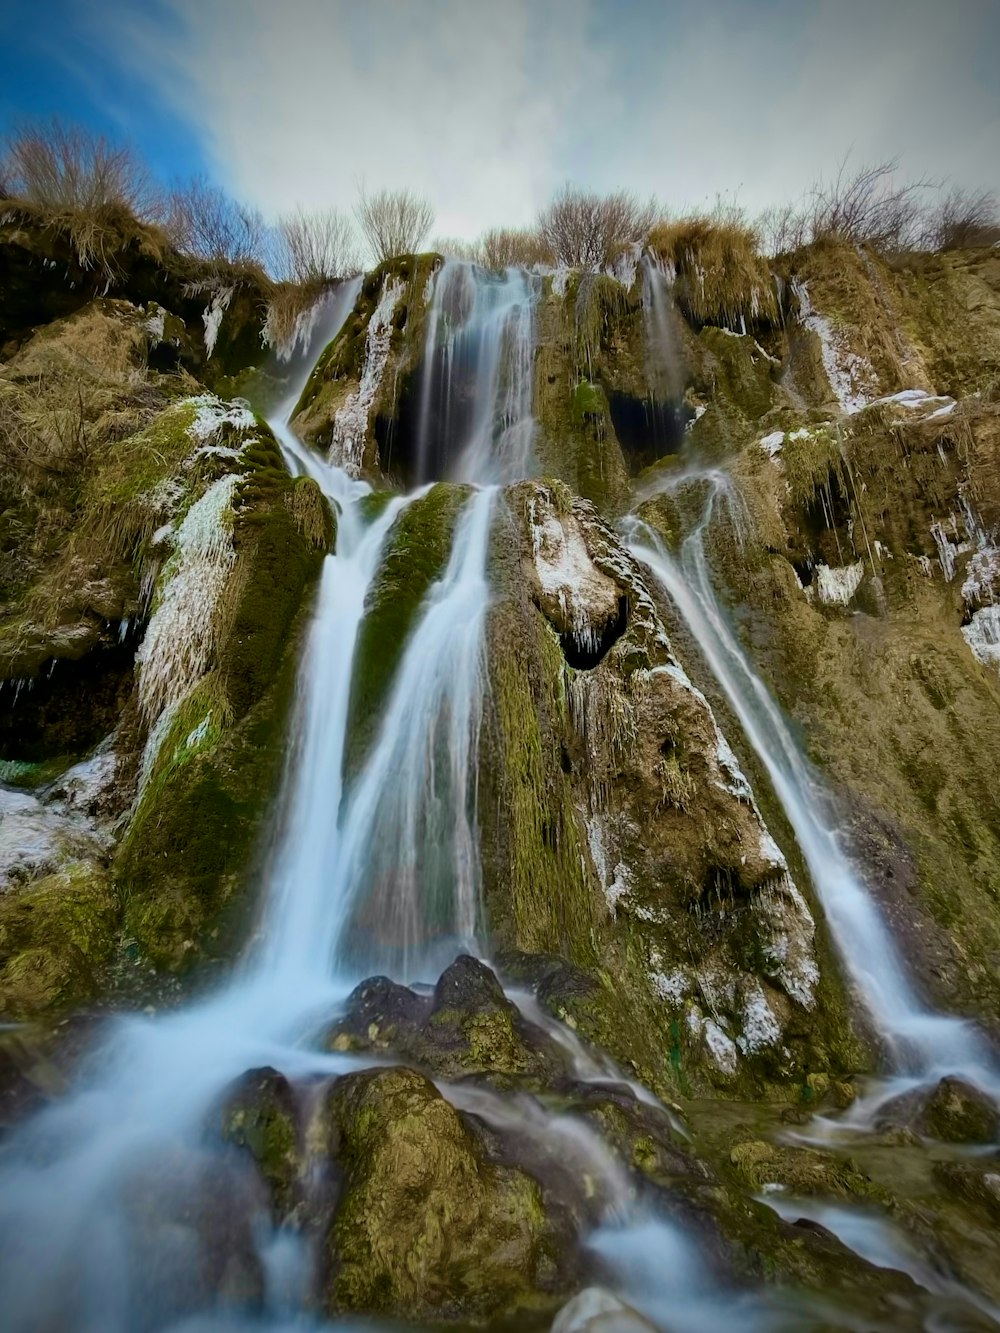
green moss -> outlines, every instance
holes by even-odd
[[[618,513],[627,508],[629,489],[627,469],[612,424],[606,394],[598,375],[598,366],[585,364],[578,369],[577,335],[573,311],[573,293],[569,292],[564,300],[550,294],[540,304],[538,312],[538,348],[535,362],[534,407],[538,428],[534,447],[544,476],[560,479],[604,512]],[[603,325],[600,317],[591,333],[597,337]],[[595,297],[594,310],[601,305]]]
[[[120,916],[120,903],[104,869],[80,861],[25,888],[0,895],[0,1014],[11,1020],[54,1014],[95,994],[104,968],[113,953]]]
[[[76,761],[77,755],[59,755],[52,758],[36,762],[17,760],[0,760],[0,782],[16,787],[33,790],[46,786],[62,775]]]
[[[768,1183],[779,1183],[796,1195],[841,1198],[859,1198],[885,1204],[890,1203],[890,1195],[855,1164],[828,1153],[812,1149],[781,1146],[762,1140],[749,1140],[734,1145],[730,1153],[730,1160],[737,1173],[755,1192]]]
[[[273,1069],[251,1070],[240,1079],[226,1100],[220,1114],[222,1139],[248,1153],[255,1163],[270,1193],[273,1216],[278,1222],[288,1217],[297,1201],[301,1161],[293,1092],[285,1079]]]
[[[177,708],[116,859],[116,873],[126,898],[126,922],[131,934],[158,964],[175,969],[205,952],[225,950],[238,923],[240,890],[245,888],[284,759],[286,721],[292,701],[297,666],[296,653],[306,591],[318,572],[325,547],[316,530],[309,541],[286,500],[295,493],[291,478],[271,465],[276,450],[268,432],[240,490],[234,536],[238,559],[224,603],[217,611],[221,621],[216,667],[198,683]]]
[[[461,508],[470,493],[468,488],[440,483],[409,505],[392,527],[381,569],[369,593],[355,656],[350,705],[347,762],[350,771],[359,765],[374,734],[402,653],[428,590],[445,568],[450,552],[455,524]]]
[[[326,1304],[331,1314],[352,1310],[417,1318],[480,1320],[529,1308],[551,1309],[560,1299],[552,1290],[537,1289],[551,1242],[539,1185],[519,1171],[490,1165],[458,1114],[421,1075],[406,1069],[392,1068],[348,1076],[334,1086],[328,1113],[340,1144],[339,1161],[344,1172],[344,1185],[327,1242],[330,1273]]]
[[[527,626],[513,614],[513,608],[502,603],[491,611],[489,627],[489,667],[494,730],[491,741],[501,813],[495,830],[496,880],[503,888],[505,901],[490,903],[493,926],[509,944],[533,953],[553,952],[594,962],[594,902],[586,878],[570,791],[561,769],[559,722],[567,707],[562,692],[562,654],[554,632],[537,612]]]

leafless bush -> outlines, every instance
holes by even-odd
[[[0,167],[4,193],[54,214],[95,214],[112,209],[127,211],[139,218],[148,218],[155,209],[155,193],[146,169],[129,148],[54,119],[46,124],[17,127],[6,143]]]
[[[950,190],[928,214],[925,239],[930,248],[941,250],[992,246],[1000,242],[1000,206],[995,195],[985,190],[976,192],[956,187]]]
[[[761,213],[753,223],[760,239],[760,247],[763,254],[771,256],[790,253],[802,247],[810,238],[810,218],[801,205],[786,204],[770,208]]]
[[[419,250],[433,223],[434,212],[429,202],[406,190],[393,191],[383,190],[370,196],[362,186],[354,214],[377,264],[398,255],[413,253]]]
[[[195,177],[186,185],[171,192],[168,198],[165,213],[165,227],[172,241],[178,248],[201,258],[238,265],[256,264],[263,266],[266,258],[268,236],[266,226],[260,213],[243,205],[202,177]]]
[[[901,185],[896,182],[897,161],[862,166],[850,173],[846,157],[830,182],[819,181],[812,189],[809,210],[809,229],[813,240],[836,236],[883,251],[898,251],[914,246],[919,238],[923,193],[932,183],[924,179]]]
[[[556,256],[537,228],[493,228],[486,232],[480,242],[483,264],[487,267],[500,271],[509,267],[531,267],[537,264],[553,264]]]
[[[434,237],[429,243],[430,250],[438,253],[448,258],[460,259],[482,264],[483,260],[481,243],[477,241],[469,241],[455,237]]]
[[[333,281],[357,272],[360,265],[354,232],[350,219],[334,208],[307,213],[300,208],[294,213],[281,217],[278,224],[279,253],[277,267],[281,277],[296,283],[314,285]]]
[[[596,271],[611,262],[624,246],[644,241],[659,214],[655,202],[640,203],[634,194],[624,191],[603,195],[592,193],[567,185],[538,217],[538,232],[559,263]]]

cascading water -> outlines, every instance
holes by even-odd
[[[540,279],[519,268],[495,274],[466,261],[447,260],[435,277],[428,310],[423,365],[418,392],[418,413],[413,473],[417,482],[442,477],[481,485],[516,481],[531,473],[534,426],[532,402],[536,305]]]
[[[205,1144],[205,1119],[227,1086],[246,1070],[272,1064],[291,1078],[327,1076],[351,1066],[347,1059],[310,1050],[310,1038],[358,976],[382,965],[408,978],[439,967],[481,938],[475,796],[484,621],[489,599],[486,559],[497,488],[482,484],[461,508],[446,569],[430,590],[401,658],[379,728],[361,768],[346,786],[344,762],[356,652],[367,599],[400,512],[421,494],[393,499],[367,524],[358,502],[370,489],[303,448],[285,421],[304,379],[304,365],[274,428],[291,470],[312,476],[338,510],[337,550],[326,558],[300,674],[287,773],[261,920],[247,959],[218,993],[169,1015],[118,1019],[76,1091],[37,1115],[6,1142],[0,1162],[0,1289],[4,1294],[4,1326],[16,1332],[71,1328],[81,1333],[131,1333],[136,1329],[248,1327],[220,1308],[206,1264],[225,1264],[231,1309],[263,1286],[264,1318],[254,1328],[299,1327],[311,1285],[312,1257],[292,1232],[274,1232],[256,1201],[248,1170]],[[532,282],[524,274],[496,278],[467,268],[443,275],[442,293],[454,282],[471,298],[462,322],[445,341],[445,358],[462,363],[475,400],[452,471],[480,483],[520,476],[530,463]],[[536,1106],[530,1132],[567,1145],[606,1172],[610,1158],[570,1122],[553,1122]],[[190,1222],[221,1202],[232,1211],[225,1254],[207,1257]],[[357,288],[351,283],[334,296],[321,318],[331,332],[350,310]],[[612,1211],[623,1227],[619,1189]]]
[[[358,977],[382,967],[407,980],[435,974],[459,949],[481,952],[483,935],[476,815],[477,734],[484,682],[483,631],[489,600],[487,557],[498,483],[517,480],[532,469],[535,278],[519,271],[495,276],[471,265],[448,262],[437,276],[428,319],[415,474],[422,483],[444,475],[476,486],[458,514],[447,564],[425,599],[402,654],[375,734],[355,773],[344,769],[357,650],[368,601],[398,519],[422,492],[377,507],[360,504],[371,489],[302,446],[286,423],[309,368],[304,362],[273,427],[291,471],[311,475],[338,510],[337,549],[326,558],[300,673],[288,764],[260,924],[247,958],[217,993],[170,1014],[119,1019],[74,1091],[19,1128],[0,1150],[0,1283],[4,1327],[15,1333],[105,1333],[314,1328],[309,1311],[314,1257],[294,1230],[276,1230],[260,1204],[250,1169],[206,1144],[205,1118],[232,1081],[248,1070],[271,1065],[292,1079],[314,1080],[356,1067],[357,1059],[316,1051],[310,1040]],[[514,1126],[581,1177],[600,1180],[607,1200],[593,1246],[629,1302],[667,1327],[690,1330],[716,1325],[749,1330],[784,1327],[785,1313],[776,1302],[719,1294],[679,1226],[644,1211],[615,1156],[579,1121],[468,1083],[444,1089],[456,1105],[501,1128]],[[525,996],[518,997],[525,1014],[569,1052],[578,1082],[622,1081]],[[358,283],[335,292],[313,326],[330,337],[354,306]],[[228,1207],[222,1253],[204,1251],[192,1220]],[[648,561],[670,573],[674,567],[663,549],[646,546]],[[714,608],[704,568],[705,591],[693,600]],[[619,1327],[645,1326],[628,1315]]]
[[[845,966],[881,1037],[890,1047],[892,1061],[903,1082],[894,1081],[879,1099],[953,1072],[996,1093],[1000,1086],[990,1054],[970,1024],[930,1011],[915,994],[890,933],[862,879],[838,841],[833,816],[773,697],[743,652],[715,594],[703,540],[718,502],[726,497],[738,504],[727,474],[714,470],[677,473],[663,483],[662,489],[674,491],[701,484],[708,492],[700,518],[675,558],[649,527],[636,518],[626,522],[631,550],[669,594],[741,724],[747,740],[765,768],[797,840]]]

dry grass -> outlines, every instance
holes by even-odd
[[[756,324],[774,324],[780,321],[780,310],[774,281],[767,263],[759,253],[757,231],[738,210],[723,207],[710,214],[696,215],[662,222],[651,231],[648,242],[650,250],[675,270],[675,294],[694,322],[744,329]]]
[[[268,296],[264,334],[267,345],[272,348],[288,348],[294,344],[300,327],[300,322],[322,296],[328,285],[323,279],[305,283],[286,282],[277,284]]]

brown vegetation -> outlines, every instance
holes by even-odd
[[[178,249],[198,257],[238,265],[256,264],[265,267],[267,229],[260,213],[246,207],[202,177],[195,177],[184,187],[171,191],[166,203],[164,225],[171,240]]]
[[[353,229],[349,219],[337,210],[331,209],[307,213],[301,209],[280,219],[278,228],[281,250],[278,266],[280,275],[288,281],[304,284],[314,284],[330,282],[356,273],[360,266]]]
[[[485,233],[479,243],[481,251],[481,261],[486,267],[499,271],[512,267],[531,267],[537,264],[550,265],[555,262],[555,255],[538,228],[492,228]]]
[[[355,210],[355,216],[377,265],[399,255],[415,253],[419,250],[433,223],[434,213],[430,203],[407,190],[382,190],[370,196],[362,186]]]
[[[777,323],[780,314],[774,284],[767,262],[760,256],[758,231],[735,206],[718,203],[714,212],[661,222],[649,233],[648,248],[675,270],[675,294],[690,317],[698,324],[713,323],[746,326],[759,323]]]
[[[597,271],[611,263],[627,245],[644,242],[659,212],[653,200],[643,204],[632,193],[625,191],[602,195],[566,185],[540,215],[538,221],[538,235],[560,264]]]

